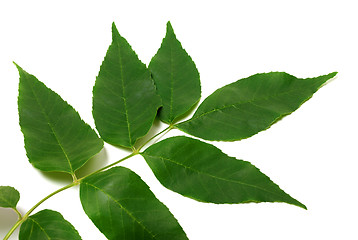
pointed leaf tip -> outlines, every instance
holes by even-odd
[[[339,72],[333,72],[327,75],[330,75],[331,78],[335,77],[338,73]]]
[[[171,30],[173,33],[173,29],[171,24],[169,20],[167,23],[167,31]]]
[[[19,65],[14,61],[12,61],[13,64],[18,68],[19,68]]]
[[[23,72],[27,72],[21,68],[17,63],[13,61],[13,63],[17,69],[19,73]]]
[[[120,36],[119,32],[115,24],[115,22],[113,22],[112,25],[112,40],[114,40],[116,35],[119,35]]]
[[[114,28],[116,31],[117,29],[115,23],[116,22],[112,22],[112,32]]]

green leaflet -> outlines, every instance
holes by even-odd
[[[162,42],[161,46],[156,54],[152,59],[149,65],[149,69],[151,72],[157,88],[158,94],[161,96],[163,105],[159,112],[159,116],[162,121],[166,123],[171,124],[179,117],[187,112],[199,101],[201,93],[200,80],[198,71],[192,59],[182,47],[180,42],[177,40],[170,22],[168,22],[166,35]]]
[[[323,83],[335,76],[336,72],[314,78],[304,79],[299,79],[286,73],[280,72],[272,72],[270,73],[256,74],[223,87],[217,90],[203,101],[191,119],[177,125],[177,128],[192,135],[208,140],[234,141],[247,138],[259,132],[268,128],[279,119],[283,116],[289,114],[294,111],[317,91]]]
[[[19,234],[19,240],[77,240],[81,240],[81,238],[77,231],[69,222],[65,220],[61,214],[55,211],[49,210],[43,210],[28,217],[24,223],[22,223]]]
[[[0,186],[0,207],[7,208],[11,208],[15,209],[18,202],[20,198],[20,194],[19,193],[15,188],[8,186]]]
[[[177,240],[188,239],[175,218],[169,211],[167,207],[158,200],[150,190],[148,186],[142,181],[140,177],[130,170],[123,167],[115,167],[104,172],[98,173],[82,181],[80,187],[80,197],[84,211],[98,228],[108,239],[113,240],[121,239],[122,240],[144,239],[171,240]]]
[[[83,121],[75,110],[56,93],[49,89],[41,82],[37,80],[35,76],[31,75],[17,65],[20,76],[18,104],[20,124],[24,137],[26,151],[30,162],[37,168],[44,171],[53,171],[66,172],[72,174],[103,148],[103,141],[99,138],[92,128]]]
[[[158,109],[161,105],[160,97],[156,94],[156,90],[149,71],[146,67],[139,59],[126,40],[120,36],[113,22],[112,31],[112,43],[101,66],[100,71],[93,89],[93,115],[97,129],[104,140],[109,143],[130,148],[133,147],[137,139],[145,135],[152,125]]]
[[[181,136],[166,139],[147,148],[142,154],[145,159],[159,181],[166,187],[185,196],[199,201],[217,203],[236,203],[259,202],[283,202],[295,205],[307,209],[304,205],[288,195],[283,191],[265,175],[248,162],[229,157],[214,146],[194,139]]]

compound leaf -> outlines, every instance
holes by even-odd
[[[177,240],[188,239],[175,218],[170,212],[167,207],[158,200],[150,190],[148,186],[142,181],[140,177],[130,170],[123,167],[115,167],[104,172],[98,173],[82,181],[80,187],[80,197],[84,211],[97,227],[108,239],[113,240],[119,239],[126,240],[138,239]]]
[[[75,110],[55,92],[48,88],[34,76],[28,73],[17,65],[20,76],[18,104],[20,124],[24,137],[26,151],[30,162],[37,168],[44,171],[55,171],[66,172],[72,174],[103,148],[103,141],[99,138],[92,128],[83,121]]]
[[[142,155],[145,159],[159,181],[167,188],[186,196],[202,202],[221,203],[273,202],[283,202],[306,208],[303,204],[291,197],[283,191],[265,175],[248,162],[230,157],[214,146],[194,139],[181,136],[166,139],[153,145],[145,150]]]
[[[199,101],[201,93],[200,80],[198,71],[192,59],[182,47],[180,42],[177,40],[170,22],[168,22],[166,35],[162,42],[161,46],[156,54],[152,59],[149,65],[149,69],[151,72],[157,88],[158,94],[161,96],[163,105],[159,112],[159,116],[162,121],[166,123],[171,124],[179,117],[187,112]]]
[[[20,198],[20,194],[19,193],[15,188],[8,186],[0,186],[0,207],[7,208],[11,208],[15,209],[18,202]]]
[[[217,90],[203,101],[191,119],[177,125],[177,128],[192,135],[208,140],[233,141],[247,138],[259,132],[268,128],[280,118],[294,111],[317,91],[323,83],[335,76],[336,72],[314,78],[304,79],[300,79],[286,73],[280,72],[272,72],[270,73],[256,74],[223,87]]]
[[[51,240],[49,239],[58,240],[82,240],[76,229],[66,220],[65,220],[61,214],[55,211],[49,210],[46,209],[28,217],[24,223],[22,223],[19,234],[19,240]]]
[[[107,142],[112,144],[130,148],[133,147],[137,139],[145,135],[148,131],[153,123],[154,119],[161,104],[160,97],[156,94],[156,90],[149,71],[146,67],[138,58],[136,54],[126,40],[121,36],[113,23],[112,30],[112,42],[108,50],[99,72],[93,91],[93,115],[96,126],[102,138]]]

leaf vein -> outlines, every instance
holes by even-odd
[[[103,190],[96,186],[92,184],[87,182],[83,182],[83,183],[88,185],[98,190],[99,191],[103,192],[107,197],[116,203],[117,203],[118,206],[126,212],[128,216],[129,216],[137,223],[147,232],[154,238],[155,236],[147,227],[134,216],[133,216],[131,212],[127,209],[117,200],[109,194]]]

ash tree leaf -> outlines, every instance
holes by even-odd
[[[11,208],[15,209],[20,198],[20,194],[19,193],[15,188],[8,186],[0,186],[0,207],[5,208]]]
[[[161,105],[160,97],[157,95],[156,90],[149,71],[146,67],[138,58],[136,54],[128,43],[118,32],[114,23],[112,24],[112,42],[108,50],[104,60],[100,68],[100,71],[93,89],[93,115],[96,126],[102,138],[107,142],[112,144],[130,148],[134,146],[136,140],[145,135],[149,130],[152,125],[158,109]]]
[[[58,212],[46,209],[28,217],[24,223],[22,223],[19,234],[19,240],[82,240],[76,229],[68,221],[64,219],[62,215]]]
[[[300,79],[283,72],[273,72],[269,73],[257,74],[225,86],[217,90],[202,102],[191,119],[177,125],[177,128],[191,135],[208,140],[233,141],[247,138],[259,132],[268,128],[280,118],[296,110],[303,103],[307,100],[328,80],[335,76],[336,72],[314,78]]]
[[[126,240],[138,239],[177,240],[188,239],[177,221],[165,205],[160,202],[154,195],[140,177],[130,170],[123,167],[115,167],[104,172],[98,173],[83,180],[80,186],[80,198],[84,211],[101,232],[110,240],[115,240],[119,239]]]
[[[37,168],[44,171],[51,171],[66,172],[72,174],[103,148],[103,142],[97,135],[91,127],[83,121],[75,110],[55,92],[48,88],[34,76],[26,72],[20,67],[16,65],[19,71],[20,76],[18,106],[21,131],[23,132],[26,151],[30,162]]]
[[[282,190],[257,168],[248,162],[230,157],[214,146],[194,139],[182,136],[177,136],[166,139],[151,146],[141,153],[159,181],[167,188],[188,197],[203,202],[220,203],[237,203],[260,202],[283,202],[295,205],[307,209],[304,205],[287,194]]]
[[[199,101],[201,93],[200,81],[199,74],[194,62],[181,45],[181,43],[177,40],[170,22],[168,22],[166,35],[162,42],[161,46],[156,54],[152,59],[149,65],[149,70],[151,71],[158,93],[162,99],[163,106],[159,112],[159,117],[164,123],[172,124],[179,117],[186,113]]]

